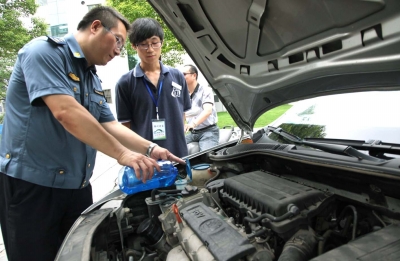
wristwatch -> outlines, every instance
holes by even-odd
[[[150,143],[149,147],[148,147],[145,155],[148,157],[151,157],[151,154],[155,146],[159,146],[155,143]]]

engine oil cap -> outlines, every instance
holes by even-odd
[[[189,159],[184,160],[186,161],[186,170],[187,174],[189,177],[190,181],[192,181],[192,169],[190,164]]]

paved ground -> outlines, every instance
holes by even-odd
[[[116,179],[118,175],[118,171],[123,167],[117,163],[117,161],[107,156],[102,153],[98,152],[96,160],[96,163],[91,181],[93,192],[93,198],[94,202],[98,201],[103,196],[113,189],[116,184]],[[0,229],[0,261],[7,261],[2,235]]]
[[[5,261],[7,260],[4,246],[3,239],[1,235],[1,233],[0,234],[0,261]],[[0,231],[1,232],[1,228]]]
[[[116,185],[116,180],[118,176],[118,173],[122,166],[118,164],[116,160],[100,152],[99,151],[96,158],[96,162],[94,170],[93,175],[90,181],[91,181],[93,193],[93,201],[95,202],[102,198],[106,194],[112,190]]]

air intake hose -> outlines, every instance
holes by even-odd
[[[279,261],[306,261],[311,259],[318,242],[313,230],[309,230],[301,229],[293,236],[287,241],[278,260]]]

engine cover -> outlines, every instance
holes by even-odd
[[[180,213],[190,227],[202,241],[217,260],[221,260],[232,261],[237,260],[248,255],[256,250],[252,244],[244,237],[207,206],[204,203],[200,202],[181,209]]]
[[[277,233],[283,233],[303,223],[307,225],[307,218],[316,214],[317,210],[322,203],[326,201],[331,196],[323,192],[301,184],[290,181],[263,171],[255,171],[236,176],[231,178],[225,179],[222,194],[222,200],[229,203],[237,208],[241,209],[241,212],[250,211],[256,216],[263,214],[269,214],[275,217],[279,217],[287,213],[289,204],[294,204],[300,209],[301,215],[278,222],[271,221],[270,227]]]

